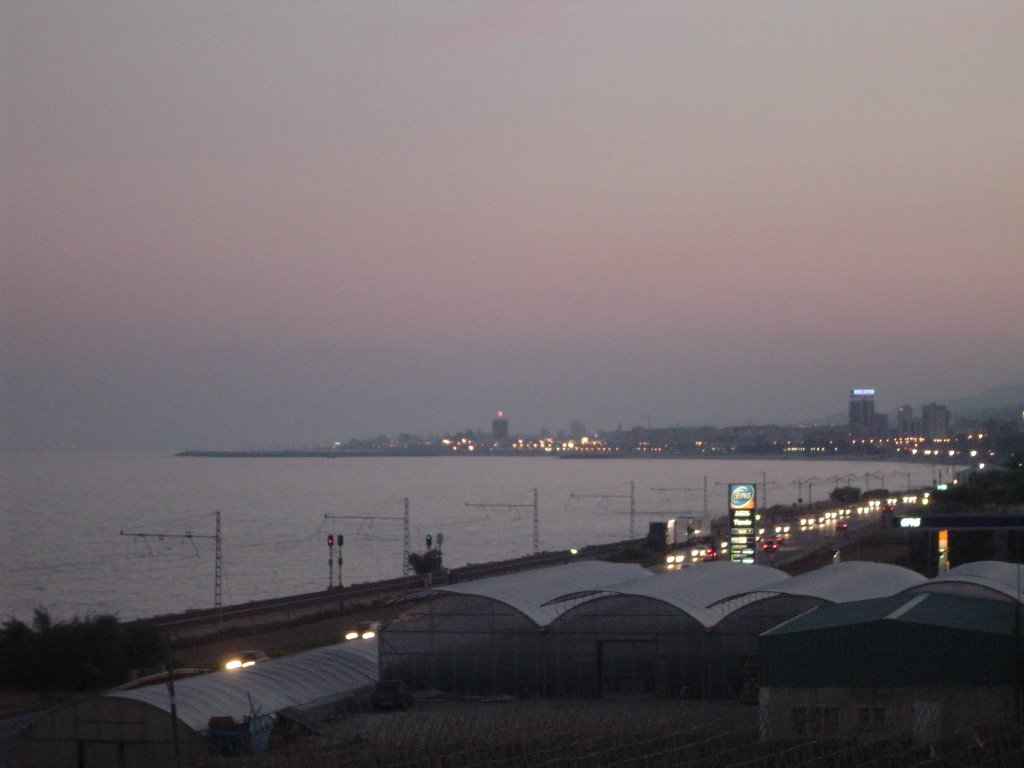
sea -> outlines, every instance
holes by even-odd
[[[177,457],[170,451],[0,451],[0,620],[30,621],[41,608],[56,622],[107,614],[128,620],[215,606],[217,512],[221,520],[222,605],[322,590],[338,583],[338,554],[342,555],[341,582],[346,585],[403,576],[403,520],[407,503],[412,551],[424,551],[427,534],[442,542],[443,562],[450,567],[521,556],[533,553],[535,488],[540,552],[629,539],[631,494],[635,535],[645,536],[650,522],[703,513],[706,504],[711,517],[726,514],[728,483],[758,483],[759,507],[823,500],[837,484],[906,491],[950,478],[955,466],[871,461],[780,459],[562,459],[555,457],[208,458]],[[343,547],[328,549],[326,536],[344,537]]]

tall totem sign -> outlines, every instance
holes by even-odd
[[[752,484],[743,484],[733,483],[728,486],[729,498],[730,537],[729,541],[730,561],[753,564],[755,560],[757,533],[757,523],[760,517],[756,512],[756,486]]]

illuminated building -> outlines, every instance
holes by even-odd
[[[875,422],[874,389],[854,389],[850,391],[849,414],[849,430],[852,435],[858,437],[868,436],[872,434]]]
[[[492,436],[494,440],[499,441],[507,440],[509,435],[509,426],[508,421],[502,411],[498,411],[495,418],[492,421]]]

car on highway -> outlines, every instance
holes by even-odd
[[[358,623],[356,626],[345,633],[345,640],[371,639],[377,636],[382,626],[380,622],[376,621],[364,621]]]
[[[246,650],[232,656],[225,662],[224,668],[228,670],[232,670],[254,666],[257,663],[269,660],[269,656],[264,651],[252,649],[254,650]]]
[[[781,544],[781,539],[778,537],[768,537],[762,541],[761,547],[764,552],[771,553],[778,552]]]
[[[414,706],[414,694],[402,680],[384,680],[377,683],[371,696],[371,705],[374,711],[379,711],[399,709],[404,711]]]

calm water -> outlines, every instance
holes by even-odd
[[[216,510],[222,511],[224,604],[325,589],[328,582],[326,533],[345,535],[343,576],[345,585],[402,575],[402,524],[400,520],[325,520],[326,515],[402,517],[404,497],[409,497],[412,547],[422,551],[425,534],[443,532],[445,563],[451,566],[528,554],[532,551],[532,510],[524,508],[474,507],[466,503],[529,505],[538,488],[541,551],[626,539],[629,532],[629,501],[625,497],[634,482],[637,536],[645,534],[648,522],[702,509],[705,476],[712,515],[725,514],[727,482],[765,482],[767,504],[794,503],[802,483],[803,500],[822,500],[836,483],[878,488],[902,489],[931,483],[937,471],[948,477],[950,467],[874,462],[777,460],[561,460],[554,458],[203,459],[144,452],[0,452],[0,585],[0,618],[30,619],[34,608],[44,607],[57,619],[111,612],[127,619],[214,605],[214,539],[137,538],[119,532],[214,535]]]

